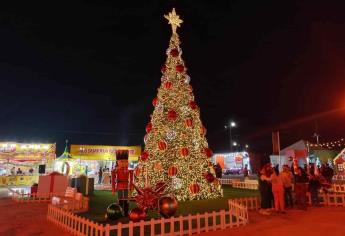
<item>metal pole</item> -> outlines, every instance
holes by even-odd
[[[230,137],[230,152],[232,152],[232,138],[231,127],[231,123],[229,123],[229,127]]]

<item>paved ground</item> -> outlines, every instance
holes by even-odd
[[[46,220],[47,204],[20,204],[14,203],[11,199],[7,198],[0,198],[0,235],[3,236],[64,236],[69,234],[59,229],[52,224],[47,222]]]
[[[325,208],[310,208],[306,211],[290,210],[286,215],[280,215],[262,216],[256,213],[250,212],[250,223],[244,227],[227,230],[200,234],[204,236],[228,235],[245,236],[261,235],[268,236],[323,236],[328,235],[337,236],[341,236],[345,235],[345,228],[342,223],[345,216],[345,208],[338,207],[330,208]],[[0,189],[0,236],[68,236],[69,234],[61,230],[54,225],[46,221],[47,204],[20,204],[14,203],[10,198],[4,198],[7,194],[6,189]]]
[[[338,207],[330,208],[325,208],[309,208],[307,211],[291,210],[285,215],[280,215],[262,216],[256,213],[250,213],[249,217],[251,221],[247,226],[239,228],[222,231],[219,231],[201,234],[201,236],[211,236],[226,235],[247,236],[259,235],[268,236],[325,236],[329,235],[336,236],[345,236],[345,228],[342,222],[345,215],[345,208]]]

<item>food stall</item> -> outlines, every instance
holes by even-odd
[[[225,173],[236,174],[241,174],[243,170],[246,165],[249,172],[250,170],[250,163],[249,154],[246,152],[232,152],[230,153],[215,153],[212,158],[212,162],[215,164],[219,164]]]
[[[73,145],[73,143],[70,147],[70,152],[71,158],[68,160],[70,168],[69,173],[71,175],[78,176],[81,174],[85,174],[89,177],[94,177],[92,178],[98,179],[98,174],[100,167],[103,172],[110,172],[115,167],[116,163],[116,150],[120,149],[129,151],[129,168],[134,169],[137,164],[139,156],[141,155],[141,146],[114,146],[92,145]]]
[[[0,142],[0,143],[0,186],[30,186],[34,183],[38,183],[38,178],[40,174],[44,174],[46,172],[52,171],[52,166],[55,158],[56,144],[28,143]]]

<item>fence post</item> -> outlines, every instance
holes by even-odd
[[[140,222],[140,236],[144,236],[144,230],[145,224],[143,223],[145,223],[142,219]]]
[[[105,236],[109,236],[110,234],[110,225],[108,224],[106,224],[105,231]]]
[[[129,236],[133,236],[133,221],[130,221],[128,225],[129,225],[129,229],[128,227],[129,231]]]
[[[216,231],[217,227],[216,220],[216,213],[214,210],[212,213],[213,220],[212,221],[213,227],[213,231]]]
[[[200,234],[200,215],[198,212],[196,216],[197,224],[197,233]]]
[[[160,221],[161,227],[161,235],[165,235],[165,219],[163,218],[162,217]]]
[[[208,224],[209,213],[207,212],[205,212],[205,231],[208,232],[209,231]]]
[[[179,217],[179,222],[180,236],[183,236],[184,232],[183,218],[181,214]]]
[[[152,217],[151,219],[150,224],[150,232],[151,230],[150,235],[153,236],[155,235],[155,221]]]
[[[118,225],[117,232],[117,236],[122,236],[122,223],[120,223],[122,222],[118,223],[117,227]]]
[[[188,216],[188,235],[192,235],[192,218],[190,214]]]
[[[175,221],[175,217],[172,216],[170,219],[170,235],[173,236],[175,232],[175,227],[174,229],[175,224],[174,226]]]
[[[220,213],[221,229],[225,229],[225,211],[223,210],[221,210]]]

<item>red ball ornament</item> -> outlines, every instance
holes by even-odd
[[[213,153],[211,149],[209,148],[205,148],[204,151],[207,157],[212,157]]]
[[[196,183],[194,183],[189,186],[189,191],[194,194],[198,193],[200,190],[200,186]]]
[[[171,178],[172,177],[177,175],[177,171],[178,171],[176,166],[170,166],[168,169],[168,174]]]
[[[200,132],[201,136],[205,136],[207,131],[207,130],[203,125],[200,130]]]
[[[161,72],[164,73],[166,72],[166,66],[164,64],[161,68]]]
[[[175,48],[170,50],[170,54],[172,57],[176,57],[180,54],[179,53],[178,49]]]
[[[145,220],[146,216],[147,218],[147,213],[142,209],[137,207],[135,208],[130,211],[128,217],[129,215],[129,220],[134,222],[138,222],[142,220]]]
[[[189,104],[190,108],[194,110],[197,109],[198,106],[197,105],[195,101],[190,101]]]
[[[193,126],[193,122],[192,118],[187,118],[185,121],[185,125],[188,127],[192,127]]]
[[[168,81],[164,84],[165,89],[171,89],[172,87],[172,82]]]
[[[171,120],[175,120],[177,118],[177,114],[174,110],[170,110],[168,113],[168,119]]]
[[[189,155],[189,151],[188,148],[184,147],[185,148],[181,148],[180,151],[181,156],[185,157]]]
[[[146,132],[149,133],[150,133],[150,132],[152,129],[152,123],[151,122],[147,124],[146,127]]]
[[[176,66],[176,71],[180,73],[184,72],[185,68],[184,65],[180,64]]]
[[[165,141],[161,140],[158,142],[158,147],[161,151],[166,150],[167,146],[167,143]]]
[[[155,106],[156,106],[158,102],[158,98],[156,96],[152,101],[152,105]]]
[[[146,151],[144,151],[141,155],[140,159],[143,161],[146,161],[149,157],[149,153]]]
[[[206,172],[204,175],[205,178],[208,183],[212,183],[213,182],[215,178],[214,175],[209,172]]]

